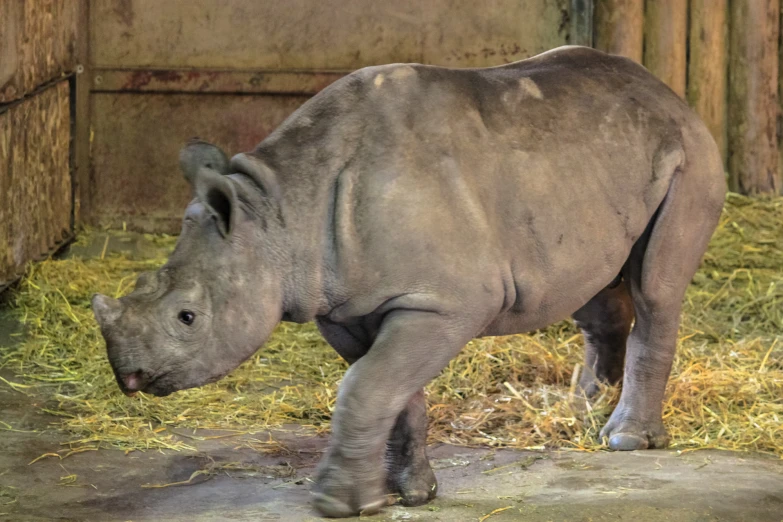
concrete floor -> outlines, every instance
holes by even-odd
[[[197,453],[96,451],[80,453],[64,459],[47,458],[28,464],[39,455],[60,450],[66,437],[50,427],[56,419],[40,411],[41,398],[23,396],[0,382],[0,501],[0,520],[27,521],[219,521],[267,520],[300,521],[320,520],[309,507],[309,478],[328,440],[296,427],[252,436],[263,441],[270,435],[286,449],[273,453],[260,453],[241,445],[246,436],[202,441],[186,440],[198,448]],[[388,507],[379,515],[363,518],[380,521],[481,521],[495,522],[512,521],[674,521],[783,521],[783,459],[705,450],[682,454],[672,451],[647,451],[622,453],[529,452],[505,450],[471,449],[437,444],[429,451],[439,482],[439,496],[431,504],[416,508]],[[188,485],[144,489],[143,485],[186,481],[195,471],[227,465],[245,470],[221,469],[210,475],[199,475]],[[8,334],[20,328],[0,312],[0,347],[14,341]],[[0,376],[14,381],[12,374],[0,372]],[[130,242],[118,241],[118,248]]]
[[[428,506],[415,508],[389,507],[372,520],[475,521],[497,509],[508,508],[491,516],[489,522],[518,520],[533,521],[781,521],[783,517],[783,460],[710,451],[682,454],[671,451],[650,451],[623,453],[529,452],[464,448],[440,445],[429,450],[440,485],[440,496]],[[27,521],[61,520],[132,521],[217,521],[272,520],[295,521],[319,520],[308,506],[309,478],[327,440],[292,427],[270,434],[287,449],[276,454],[264,454],[241,447],[241,437],[196,442],[199,452],[191,454],[105,450],[75,454],[65,459],[47,458],[29,465],[38,456],[61,449],[62,436],[54,431],[34,434],[6,431],[0,440],[0,484],[5,495],[0,494],[0,505],[0,520]],[[34,400],[0,388],[0,419],[19,430],[44,429],[53,419],[36,411]],[[221,470],[214,475],[197,476],[190,485],[143,489],[144,484],[164,484],[187,480],[195,471],[230,462],[242,464],[246,471]],[[73,484],[59,485],[72,479],[61,478],[76,475]],[[268,434],[257,434],[253,437],[264,440]]]

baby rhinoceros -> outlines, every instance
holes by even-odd
[[[425,452],[427,418],[423,389],[472,338],[530,332],[572,315],[586,336],[586,362],[580,386],[588,395],[596,390],[596,381],[623,382],[622,397],[602,432],[613,450],[664,447],[668,437],[662,422],[662,401],[674,354],[683,297],[720,216],[725,193],[721,155],[707,128],[681,98],[636,62],[587,48],[569,45],[505,66],[480,69],[451,69],[410,63],[363,68],[337,81],[304,104],[252,151],[227,159],[217,147],[194,140],[181,151],[180,164],[196,195],[187,209],[176,249],[161,270],[140,276],[135,291],[119,300],[96,294],[92,303],[121,389],[163,395],[220,379],[261,347],[279,321],[315,322],[327,341],[351,364],[340,386],[333,418],[332,442],[317,472],[313,495],[315,508],[323,515],[339,517],[378,512],[390,492],[408,506],[432,500],[437,484]]]

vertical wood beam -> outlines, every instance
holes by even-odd
[[[598,49],[608,53],[624,56],[642,64],[643,56],[644,30],[644,0],[595,0],[594,27],[594,46]]]
[[[728,53],[728,0],[691,0],[690,15],[687,100],[706,123],[719,147],[725,165],[727,157],[727,83],[728,73],[727,69]]]
[[[779,65],[778,45],[779,35],[779,0],[731,0],[729,78],[729,119],[728,126],[730,189],[745,194],[779,194],[781,190],[777,129]]]
[[[644,65],[680,96],[685,97],[686,79],[687,4],[687,0],[648,0],[645,6]]]

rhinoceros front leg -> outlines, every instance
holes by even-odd
[[[353,364],[346,373],[339,390],[332,422],[332,439],[329,449],[316,474],[316,485],[313,492],[315,508],[325,516],[339,517],[375,513],[388,503],[385,489],[387,476],[385,462],[387,443],[402,413],[421,391],[424,386],[438,374],[479,329],[468,327],[469,320],[429,312],[398,310],[386,315],[369,352]],[[405,423],[398,426],[410,426],[407,416]]]
[[[437,492],[437,481],[428,459],[426,451],[428,421],[425,395],[423,389],[415,393],[405,408],[398,416],[387,443],[386,456],[387,477],[386,482],[387,491],[393,495],[399,497],[402,504],[408,506],[420,505],[434,498]],[[351,330],[344,325],[332,323],[324,319],[317,319],[316,323],[321,333],[327,341],[349,364],[353,364],[368,352],[371,344],[370,337],[378,334],[372,332],[373,328]]]

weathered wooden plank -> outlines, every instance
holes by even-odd
[[[19,103],[0,115],[0,288],[21,275],[27,262],[46,256],[59,246],[71,233],[71,183],[69,167],[70,129],[69,86],[67,81],[61,81],[49,88]]]
[[[568,11],[568,1],[462,0],[371,2],[364,0],[271,0],[260,2],[241,0],[112,0],[91,0],[91,64],[101,67],[264,69],[351,70],[364,66],[393,62],[414,62],[458,66],[476,66],[500,64],[524,58],[565,43],[568,29],[563,17]]]
[[[188,138],[197,136],[220,145],[230,155],[240,151],[250,150],[306,100],[308,96],[283,96],[241,95],[96,93],[92,95],[91,112],[93,120],[91,210],[89,223],[122,228],[124,223],[133,230],[178,233],[185,205],[191,200],[191,191],[178,168],[178,152]]]
[[[597,49],[613,54],[621,55],[642,63],[643,57],[644,33],[644,0],[595,0],[594,45]]]
[[[777,179],[778,183],[778,192],[783,194],[783,40],[783,7],[781,5],[779,15],[780,16],[778,30],[779,34],[778,57],[778,94],[777,135],[778,157],[779,158]]]
[[[46,83],[74,70],[76,62],[77,18],[79,0],[0,0],[0,73],[0,103],[9,102],[20,98]]]
[[[707,124],[721,151],[725,164],[727,157],[727,95],[728,25],[727,21],[728,7],[728,0],[691,0],[687,98],[689,103]]]
[[[731,5],[729,76],[728,139],[730,186],[732,190],[746,194],[781,193],[781,176],[778,168],[779,158],[777,132],[778,98],[778,78],[779,0],[732,0]]]
[[[688,6],[687,0],[656,0],[646,2],[645,7],[644,65],[680,96],[685,97],[686,77],[687,10]]]

